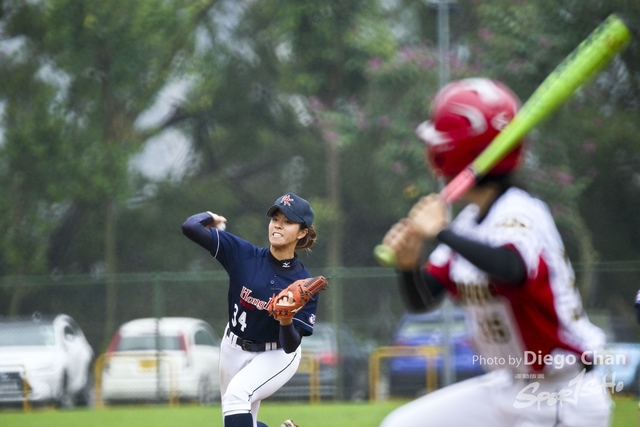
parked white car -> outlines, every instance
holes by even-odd
[[[149,318],[133,320],[122,325],[115,334],[103,360],[101,397],[104,402],[148,401],[197,400],[203,404],[209,404],[220,397],[218,368],[220,347],[220,339],[207,322],[199,319],[173,317],[175,318]]]
[[[68,407],[76,404],[83,405],[90,403],[92,392],[92,377],[91,372],[94,353],[78,324],[68,315],[61,314],[56,316],[46,317],[35,315],[30,318],[0,318],[0,404],[14,404],[27,402],[34,403],[55,404],[61,407]]]

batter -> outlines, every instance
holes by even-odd
[[[453,221],[449,224],[447,207],[439,195],[433,194],[421,199],[405,218],[391,228],[383,240],[396,254],[401,294],[410,311],[427,311],[436,307],[447,293],[466,308],[468,328],[479,356],[474,362],[483,365],[489,373],[438,390],[397,409],[385,418],[381,427],[516,426],[546,426],[605,427],[609,425],[611,403],[608,390],[594,369],[592,356],[604,345],[604,333],[589,322],[574,284],[574,274],[559,233],[546,204],[515,185],[512,176],[522,157],[522,145],[495,166],[462,200],[467,203]],[[432,106],[431,119],[418,127],[417,134],[426,144],[426,157],[433,171],[447,182],[469,165],[511,119],[519,107],[518,99],[505,85],[488,79],[467,79],[449,84],[436,95]],[[426,262],[421,266],[425,243],[431,241],[439,243]]]

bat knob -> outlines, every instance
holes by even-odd
[[[385,245],[380,244],[375,247],[373,252],[374,256],[380,265],[391,268],[391,267],[395,267],[396,263],[396,257],[395,253],[392,249]]]

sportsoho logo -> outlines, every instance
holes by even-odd
[[[516,408],[526,408],[537,404],[538,410],[540,410],[543,403],[550,407],[559,404],[570,403],[577,404],[579,399],[594,395],[606,393],[608,389],[612,393],[621,391],[623,387],[623,382],[615,382],[615,372],[611,381],[607,381],[606,375],[603,375],[601,383],[598,377],[585,381],[584,377],[587,369],[583,369],[579,374],[568,382],[567,387],[556,391],[537,391],[540,387],[540,382],[534,382],[530,383],[518,392],[513,406]]]
[[[556,388],[552,391],[540,390],[542,384],[538,381],[531,382],[519,391],[513,404],[514,408],[524,408],[536,405],[540,409],[543,403],[549,406],[566,403],[578,404],[578,399],[598,394],[621,392],[624,386],[622,381],[616,382],[616,375],[614,371],[609,381],[604,373],[602,377],[594,375],[585,381],[586,368],[567,383],[566,387]],[[514,365],[543,365],[551,369],[562,369],[566,366],[576,365],[578,362],[587,367],[594,367],[599,365],[610,366],[626,364],[626,355],[605,354],[592,351],[583,352],[579,357],[573,354],[566,354],[544,355],[528,351],[523,358],[515,360]],[[516,378],[544,379],[544,374],[516,374]]]

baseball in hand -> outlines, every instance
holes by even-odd
[[[226,228],[226,218],[222,216],[215,214],[211,211],[207,211],[207,212],[213,219],[213,224],[209,224],[206,228],[211,228],[217,221],[217,225],[214,226],[219,230],[225,230]]]
[[[289,291],[286,296],[283,296],[279,298],[276,302],[281,305],[288,306],[294,306],[295,304],[295,300],[291,291]]]

